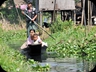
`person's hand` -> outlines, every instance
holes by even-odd
[[[19,8],[19,5],[16,5],[16,8]]]
[[[24,11],[21,11],[22,14],[24,14]]]
[[[34,21],[34,17],[33,19],[30,20]]]

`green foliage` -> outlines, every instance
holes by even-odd
[[[72,57],[74,57],[83,58],[87,60],[92,60],[96,61],[96,36],[94,36],[96,29],[96,27],[91,27],[90,31],[86,30],[85,27],[86,26],[68,26],[70,25],[69,21],[67,25],[66,23],[65,25],[61,30],[60,28],[53,34],[51,35],[57,40],[53,40],[53,39],[49,37],[44,41],[48,43],[48,46],[47,51],[51,52],[55,52],[55,55],[53,55],[57,58]],[[31,59],[27,61],[26,62],[26,58],[22,55],[21,54],[17,48],[18,48],[22,45],[23,41],[24,43],[26,39],[26,35],[25,30],[19,30],[5,31],[1,29],[3,28],[0,28],[0,65],[8,72],[33,72],[31,71],[36,72],[46,72],[50,70],[50,65],[48,64],[44,65],[46,66],[42,66],[38,63],[40,62],[37,62],[32,59]],[[85,33],[86,31],[88,35],[85,35]],[[59,25],[59,20],[58,23]],[[63,21],[62,24],[64,23]],[[16,45],[16,50],[15,48]],[[18,44],[18,47],[17,46]]]
[[[3,18],[3,19],[7,20],[7,21],[11,23],[9,24],[15,24],[13,23],[18,24],[19,24],[20,19],[19,16],[20,16],[23,21],[24,16],[22,14],[20,9],[16,9],[15,6],[14,1],[12,0],[7,0],[5,3],[6,6],[3,8],[3,6],[0,10],[1,14],[2,12]],[[0,18],[1,18],[1,17],[0,16]]]
[[[64,21],[64,22],[58,17],[54,23],[52,24],[51,25],[50,29],[52,33],[55,33],[59,31],[64,31],[64,30],[69,28],[72,27],[73,24],[71,20],[67,21]]]
[[[53,40],[49,38],[44,41],[48,42],[49,46],[50,47],[46,50],[50,52],[55,52],[56,57],[64,58],[65,57],[73,57],[75,56],[80,58],[81,56],[81,58],[84,57],[84,59],[89,60],[95,60],[96,62],[96,57],[95,53],[96,55],[95,49],[96,51],[96,44],[95,40],[96,40],[94,36],[96,28],[96,27],[92,27],[89,33],[88,29],[87,32],[88,35],[85,35],[85,33],[86,31],[84,26],[73,26],[64,30],[62,31],[64,32],[60,31],[57,32],[51,35],[55,38],[57,39],[55,40]]]
[[[28,71],[26,70],[27,67],[29,70],[31,69],[30,65],[24,60],[24,56],[22,56],[19,51],[17,51],[11,48],[9,48],[10,47],[3,43],[1,44],[0,44],[0,50],[1,52],[0,52],[0,64],[5,71],[7,71],[7,72],[22,72],[23,71],[24,72]],[[22,69],[25,68],[25,71]],[[29,66],[30,68],[28,68]],[[23,68],[22,68],[23,67]],[[30,72],[31,72],[31,71]]]
[[[43,68],[42,66],[38,64],[39,63],[31,59],[30,60],[26,60],[26,57],[21,54],[20,51],[20,46],[24,43],[26,39],[26,35],[25,30],[21,29],[23,30],[10,30],[6,31],[2,30],[1,26],[0,29],[0,52],[1,50],[0,55],[0,64],[5,71],[10,72],[28,72],[26,71],[30,72],[34,71],[32,72],[38,72],[36,71],[40,72],[44,71],[48,71],[50,67],[47,65],[46,64]],[[33,65],[36,64],[36,66],[35,67],[31,65]]]
[[[26,38],[26,34],[23,30],[19,31],[10,31],[12,30],[8,31],[0,30],[2,33],[0,36],[0,38],[4,43],[9,42],[15,41],[16,40],[20,40],[22,38],[26,39],[24,38]]]

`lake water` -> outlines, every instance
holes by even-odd
[[[43,55],[41,59],[42,59],[42,62],[38,63],[42,66],[44,66],[48,63],[51,69],[49,69],[51,70],[47,72],[87,72],[91,71],[94,67],[96,63],[96,62],[92,61],[87,61],[82,58],[80,58],[80,59],[75,57],[69,58],[65,57],[67,58],[55,58],[54,56],[52,57],[53,54],[50,52],[51,53],[47,53],[47,57],[45,57],[46,55],[45,56]],[[51,56],[51,54],[52,54],[52,55]]]
[[[42,66],[44,66],[48,63],[50,66],[50,71],[47,72],[88,72],[92,70],[96,64],[96,61],[86,61],[83,57],[81,58],[72,57],[70,58],[64,57],[66,58],[57,58],[55,57],[55,53],[50,52],[46,53],[45,54],[41,56],[40,63],[38,63]],[[10,45],[9,44],[10,47],[15,49],[19,48],[21,44],[23,44],[22,40],[19,44],[19,41],[17,45],[17,42],[13,44],[14,43],[9,43]]]

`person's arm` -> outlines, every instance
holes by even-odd
[[[35,15],[32,19],[33,22],[37,17],[37,15]]]
[[[42,43],[42,46],[48,46],[47,43],[43,42],[39,36],[38,35],[38,40],[41,45]]]
[[[33,7],[33,10],[35,14],[33,18],[32,17],[32,21],[36,20],[37,16],[37,12],[36,8]]]
[[[38,40],[37,38],[38,42],[38,43],[42,44],[42,41],[40,37],[38,35]]]
[[[24,11],[22,9],[21,13],[24,15]]]
[[[32,43],[32,41],[29,36],[27,39],[27,45],[33,44]]]

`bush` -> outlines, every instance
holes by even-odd
[[[55,33],[59,31],[63,31],[68,28],[70,28],[74,25],[73,24],[71,20],[67,21],[64,21],[64,23],[61,19],[60,21],[60,18],[57,18],[55,22],[51,25],[50,29],[52,33]]]

